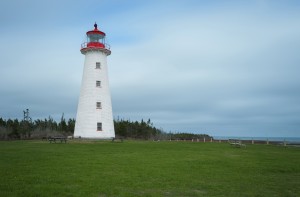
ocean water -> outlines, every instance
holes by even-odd
[[[284,142],[282,141],[291,142],[299,142],[300,144],[300,137],[248,137],[232,136],[214,136],[212,137],[216,140],[223,140],[234,139],[247,140],[251,140],[268,141],[266,140],[273,141],[280,141]]]

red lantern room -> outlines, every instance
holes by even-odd
[[[101,51],[107,54],[108,55],[112,54],[111,53],[109,45],[105,42],[105,38],[106,34],[98,29],[97,26],[96,22],[94,25],[94,30],[89,31],[86,33],[87,37],[87,42],[83,43],[81,46],[81,53],[84,54],[89,51]]]

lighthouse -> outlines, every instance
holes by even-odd
[[[106,34],[98,29],[96,22],[93,30],[86,32],[87,41],[81,45],[81,52],[85,57],[83,73],[78,106],[75,126],[74,137],[98,139],[107,139],[115,137],[112,109],[111,99],[108,76],[107,56],[111,54],[110,47],[105,41]]]

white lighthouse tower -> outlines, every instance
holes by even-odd
[[[109,45],[105,43],[105,38],[106,34],[98,29],[96,22],[93,30],[86,32],[87,38],[87,42],[82,44],[81,49],[81,53],[85,55],[85,59],[82,80],[75,127],[74,137],[106,139],[115,137],[110,91],[109,86],[107,62],[107,56],[111,54]]]

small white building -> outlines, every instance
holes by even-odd
[[[82,138],[107,139],[115,137],[112,109],[111,99],[108,76],[107,56],[111,54],[109,45],[105,41],[105,33],[97,29],[97,25],[95,22],[94,29],[86,33],[87,37],[87,42],[83,43],[80,52],[85,55],[85,59],[80,94],[77,112],[74,136],[76,138],[80,137]]]

